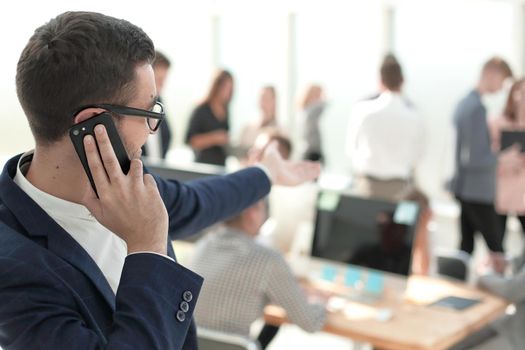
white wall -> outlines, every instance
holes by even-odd
[[[20,53],[35,28],[61,12],[68,10],[92,10],[127,19],[143,28],[152,38],[158,48],[166,53],[174,64],[163,95],[175,131],[176,145],[181,145],[188,118],[193,107],[205,95],[216,65],[231,69],[236,79],[236,89],[231,113],[234,138],[245,122],[258,115],[257,100],[260,86],[274,83],[278,93],[278,116],[283,125],[291,125],[293,133],[299,130],[296,109],[297,95],[312,81],[324,85],[330,103],[322,122],[328,170],[347,174],[349,161],[343,151],[347,119],[355,101],[377,90],[378,65],[387,47],[391,47],[399,57],[406,74],[406,93],[420,111],[428,130],[427,155],[420,170],[424,188],[433,196],[443,196],[442,183],[450,171],[452,139],[449,127],[451,114],[455,104],[475,83],[481,65],[492,53],[506,57],[519,73],[524,65],[523,45],[522,0],[366,0],[346,1],[338,0],[310,1],[288,0],[247,1],[235,0],[159,1],[137,5],[129,2],[96,0],[89,2],[56,0],[36,3],[17,2],[0,5],[4,17],[0,24],[4,47],[0,60],[0,156],[30,149],[33,143],[27,124],[17,101],[14,84],[16,64]],[[385,8],[394,8],[391,25],[384,20]]]

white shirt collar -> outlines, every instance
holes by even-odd
[[[85,251],[89,254],[101,270],[112,289],[116,293],[119,283],[125,259],[127,255],[127,248],[126,244],[123,240],[103,226],[93,217],[85,206],[58,198],[47,193],[37,188],[26,179],[24,174],[32,158],[33,150],[24,154],[19,161],[14,181],[28,196],[32,199],[76,241],[80,244]]]
[[[29,197],[45,210],[47,214],[53,217],[72,217],[92,221],[96,221],[87,208],[83,205],[68,201],[62,199],[51,195],[39,189],[29,182],[25,177],[26,168],[32,157],[34,150],[25,153],[20,157],[14,181]]]

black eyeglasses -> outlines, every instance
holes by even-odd
[[[96,104],[86,105],[79,108],[73,115],[73,117],[83,110],[90,108],[99,108],[107,110],[109,112],[122,117],[130,116],[133,117],[142,117],[147,118],[147,122],[149,129],[153,132],[157,131],[160,125],[165,118],[166,117],[162,103],[156,101],[154,105],[151,110],[147,110],[141,109],[125,106],[109,104]]]

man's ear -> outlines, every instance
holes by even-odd
[[[74,120],[74,124],[77,124],[81,122],[91,118],[105,111],[104,109],[98,108],[88,108],[81,111],[75,116]]]

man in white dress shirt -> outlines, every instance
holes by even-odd
[[[423,149],[423,127],[420,118],[410,105],[403,97],[401,92],[404,81],[401,66],[392,55],[388,55],[384,60],[380,70],[381,76],[381,92],[379,96],[373,99],[359,102],[354,108],[349,124],[347,143],[347,153],[351,158],[356,188],[360,194],[370,197],[392,200],[398,200],[404,195],[411,190],[414,171]]]

